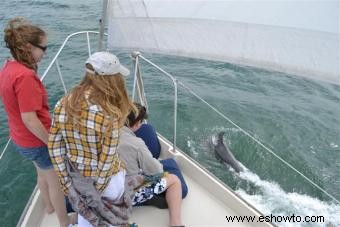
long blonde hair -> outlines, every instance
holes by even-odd
[[[87,103],[98,105],[103,109],[104,115],[110,119],[107,131],[112,130],[114,120],[118,120],[118,124],[119,128],[123,126],[127,117],[131,110],[136,111],[135,107],[129,98],[125,85],[125,79],[120,73],[113,75],[94,75],[87,72],[83,79],[63,100],[68,121],[72,120],[74,122],[80,122],[81,112],[81,107],[88,105]],[[93,67],[89,64],[86,65],[90,69]]]
[[[8,22],[7,26],[4,30],[4,40],[6,44],[6,47],[10,49],[11,54],[15,60],[36,71],[37,71],[37,65],[31,53],[31,49],[27,46],[27,42],[33,45],[39,45],[44,37],[46,37],[46,33],[42,29],[37,26],[31,24],[23,18],[17,18],[12,19]]]

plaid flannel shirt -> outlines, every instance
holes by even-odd
[[[66,155],[76,168],[86,177],[95,177],[97,190],[103,191],[105,188],[111,175],[117,173],[121,168],[121,163],[118,154],[116,150],[118,142],[119,131],[118,126],[118,120],[114,120],[113,125],[113,129],[109,136],[105,136],[106,126],[109,119],[103,115],[101,107],[97,105],[88,105],[84,104],[81,110],[81,119],[78,127],[74,127],[73,123],[67,122],[67,117],[65,113],[65,109],[61,100],[56,105],[54,111],[54,115],[50,132],[48,145],[50,156],[63,190],[65,194],[68,194],[68,188],[72,182],[66,169],[65,160]]]

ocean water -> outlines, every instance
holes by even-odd
[[[273,71],[224,63],[158,55],[145,54],[151,59],[188,86],[236,124],[259,140],[277,155],[281,157],[339,201],[340,195],[340,86]],[[240,195],[266,215],[296,215],[305,216],[322,215],[327,221],[340,226],[340,205],[296,173],[222,117],[217,114],[181,87],[179,88],[178,132],[177,143],[180,148],[232,188]],[[3,0],[0,9],[0,30],[2,31],[8,20],[15,16],[23,16],[42,26],[49,33],[49,50],[40,65],[39,73],[42,74],[67,35],[80,30],[98,30],[98,21],[100,17],[101,5],[94,1],[88,0],[79,2],[62,0],[52,1],[17,1]],[[28,199],[36,183],[33,165],[20,157],[10,145],[0,162],[0,226],[15,226]],[[156,126],[158,131],[171,140],[172,136],[173,90],[171,82],[155,70],[142,64],[142,70],[150,114],[149,122]],[[59,60],[67,88],[74,86],[81,78],[84,72],[82,64],[88,56],[83,44],[85,37],[76,37],[68,45]],[[245,173],[238,174],[217,161],[207,142],[220,131],[226,131],[224,138],[236,157],[246,169]],[[54,67],[44,82],[48,90],[51,108],[63,93],[55,68]],[[1,152],[7,141],[8,133],[6,116],[0,103],[0,144]],[[3,43],[3,33],[0,32],[0,65],[10,56]],[[299,223],[277,222],[277,226],[325,226],[325,223]],[[113,50],[131,70],[132,64],[128,54],[118,50]],[[132,77],[128,77],[127,86],[131,89]]]

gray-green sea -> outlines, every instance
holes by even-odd
[[[151,54],[144,54],[149,58],[176,77],[240,127],[252,135],[277,155],[281,157],[339,201],[340,193],[340,86],[306,78],[263,69],[218,62]],[[181,87],[179,87],[178,131],[177,146],[202,165],[266,215],[298,215],[302,216],[323,215],[327,221],[340,226],[340,204],[330,198],[247,136],[241,131]],[[2,0],[0,8],[0,62],[1,66],[10,54],[3,41],[3,29],[8,20],[16,16],[22,16],[43,27],[49,33],[49,50],[40,65],[39,74],[43,73],[67,35],[80,30],[98,30],[101,7],[100,1],[85,0],[81,1],[56,0],[36,1],[22,0],[18,1]],[[28,199],[36,183],[36,177],[33,165],[19,156],[11,145],[0,161],[0,226],[15,226]],[[142,65],[142,70],[150,114],[149,120],[162,135],[172,141],[173,119],[173,90],[171,81],[149,66]],[[67,88],[72,88],[84,75],[83,63],[88,56],[84,45],[85,37],[77,37],[67,45],[59,60]],[[207,141],[221,131],[225,131],[225,139],[237,158],[248,171],[238,175],[218,161],[207,145]],[[50,107],[64,94],[58,76],[57,71],[54,66],[44,82],[48,90]],[[8,138],[8,129],[6,116],[1,102],[0,107],[0,152],[4,147]],[[113,50],[132,71],[133,67],[128,53],[118,50]],[[325,226],[325,223],[289,223],[279,222],[277,226]],[[132,75],[127,80],[127,87],[131,92],[132,84]]]

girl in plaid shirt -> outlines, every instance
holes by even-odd
[[[118,141],[119,129],[123,126],[127,116],[134,107],[127,94],[124,77],[128,75],[129,71],[121,65],[118,58],[114,55],[107,52],[98,52],[90,56],[86,63],[86,74],[83,80],[67,95],[60,100],[56,105],[50,133],[48,145],[51,159],[60,181],[62,189],[67,196],[72,182],[66,167],[66,158],[85,177],[90,177],[94,179],[96,189],[104,196],[109,197],[112,201],[117,200],[122,196],[124,191],[125,171],[116,151]],[[78,226],[91,226],[89,222],[82,216],[78,214]]]

